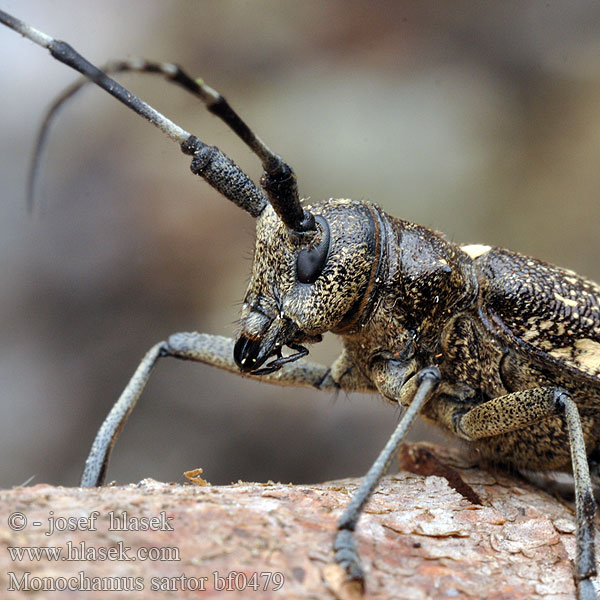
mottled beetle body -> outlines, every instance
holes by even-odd
[[[257,220],[257,237],[251,280],[244,300],[237,340],[198,333],[179,333],[149,350],[98,432],[84,470],[82,485],[101,485],[105,479],[109,456],[119,433],[140,396],[158,359],[169,356],[204,363],[280,385],[313,386],[321,390],[372,391],[407,408],[398,425],[338,521],[334,559],[348,579],[362,586],[365,578],[353,535],[363,509],[418,414],[470,442],[486,458],[528,470],[571,470],[574,476],[577,520],[575,574],[580,600],[597,598],[591,578],[596,572],[594,549],[594,503],[588,461],[597,459],[600,415],[600,287],[573,273],[506,250],[484,246],[457,246],[430,229],[391,217],[369,201],[331,200],[302,207],[292,169],[259,139],[216,91],[171,64],[131,61],[109,65],[108,71],[135,70],[162,74],[198,97],[242,139],[263,163],[261,189],[216,147],[209,146],[150,107],[79,55],[71,47],[0,11],[0,21],[48,49],[54,57],[82,73],[87,78],[73,85],[52,108],[50,114],[89,79],[161,129],[192,158],[192,171]],[[307,361],[305,343],[319,342],[326,331],[339,335],[343,343],[343,352],[330,368]],[[281,351],[287,346],[296,352],[285,357]]]
[[[344,350],[326,376],[346,391],[380,392],[392,402],[409,403],[412,391],[406,385],[414,374],[433,363],[440,369],[441,384],[420,415],[468,440],[459,427],[460,416],[472,408],[498,396],[542,386],[555,386],[567,389],[578,404],[588,453],[593,453],[600,437],[598,407],[600,396],[600,286],[572,272],[508,250],[478,245],[459,246],[427,228],[392,217],[371,203],[348,200],[330,200],[307,208],[328,219],[332,240],[328,260],[320,277],[312,285],[300,283],[294,273],[297,250],[274,211],[268,210],[259,218],[252,278],[245,296],[238,339],[249,338],[261,359],[246,371],[257,370],[270,355],[262,351],[262,345],[272,349],[291,343],[317,342],[328,330],[342,337]],[[518,430],[471,442],[484,457],[520,468],[538,470],[570,470],[570,450],[563,419],[558,415]],[[384,389],[385,380],[379,375],[381,364],[391,359],[406,369],[402,391]]]

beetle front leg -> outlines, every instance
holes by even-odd
[[[590,578],[596,574],[594,517],[596,508],[591,481],[582,426],[577,406],[568,393],[563,389],[551,387],[541,387],[508,394],[488,401],[455,418],[455,429],[461,437],[472,440],[494,436],[525,428],[549,417],[560,415],[564,418],[567,428],[570,446],[572,468],[574,477],[576,502],[576,578],[578,582],[578,600],[597,600],[594,586]]]
[[[166,342],[160,342],[151,348],[144,357],[128,384],[102,424],[97,433],[86,461],[80,485],[86,487],[101,486],[104,481],[111,451],[121,430],[136,404],[145,386],[156,363],[166,349]]]
[[[303,358],[287,364],[278,370],[264,375],[254,375],[250,373],[241,373],[233,358],[234,340],[228,337],[192,332],[171,334],[166,344],[164,356],[170,356],[180,359],[204,363],[239,375],[275,385],[290,386],[312,387],[324,391],[335,391],[340,387],[331,376],[331,369],[323,365],[312,362]]]
[[[381,478],[387,470],[393,457],[419,412],[432,396],[440,382],[440,373],[436,367],[429,367],[418,372],[414,377],[416,390],[408,407],[392,435],[364,478],[338,522],[338,533],[334,544],[335,560],[345,571],[349,579],[356,581],[364,588],[364,573],[356,547],[354,532],[359,518],[367,502],[373,493]],[[400,391],[403,386],[406,373],[405,366],[395,361],[384,361],[382,367],[378,371],[378,387],[383,387],[388,391],[394,388]]]
[[[226,337],[199,333],[178,333],[173,335],[165,342],[158,343],[147,352],[131,379],[98,431],[87,459],[81,481],[81,486],[91,487],[103,485],[111,451],[126,421],[142,393],[159,358],[169,356],[181,359],[204,363],[241,375],[240,371],[233,358],[234,340]],[[333,380],[329,367],[300,359],[271,374],[260,376],[244,375],[271,384],[312,387],[325,391],[339,389],[339,385]]]

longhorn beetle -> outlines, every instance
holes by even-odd
[[[470,443],[485,457],[523,469],[573,471],[576,499],[576,580],[580,600],[595,598],[594,502],[588,460],[595,464],[600,451],[600,286],[571,272],[507,250],[480,245],[458,246],[430,229],[392,217],[367,201],[333,199],[302,207],[293,170],[256,136],[219,93],[172,64],[120,63],[110,69],[160,72],[202,100],[210,112],[221,118],[260,159],[264,170],[260,189],[228,157],[170,121],[79,55],[73,48],[0,11],[0,22],[49,50],[53,57],[75,69],[162,130],[192,158],[191,170],[256,219],[256,243],[252,275],[243,303],[237,340],[197,333],[177,333],[149,350],[100,429],[85,465],[82,486],[97,486],[103,483],[113,445],[159,358],[170,356],[204,363],[280,385],[314,386],[318,389],[377,392],[390,401],[408,408],[340,519],[334,545],[335,559],[350,579],[363,584],[364,575],[353,536],[361,513],[418,413]],[[329,330],[342,338],[343,352],[330,367],[308,362],[305,344],[318,342]],[[295,352],[283,357],[285,346]],[[75,93],[81,82],[66,93]]]

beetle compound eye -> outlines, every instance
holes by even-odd
[[[321,273],[324,267],[329,252],[330,244],[330,232],[328,224],[326,220],[319,216],[315,216],[315,221],[321,226],[323,234],[323,238],[318,244],[302,250],[298,254],[296,265],[297,275],[298,280],[302,283],[314,283]]]

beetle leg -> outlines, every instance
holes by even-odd
[[[86,461],[80,485],[86,487],[101,486],[104,481],[111,451],[121,430],[136,404],[143,390],[158,359],[162,354],[166,345],[165,342],[160,342],[151,348],[146,354],[123,392],[108,414],[97,433]]]
[[[179,333],[173,335],[165,342],[158,343],[147,352],[131,379],[98,431],[87,459],[81,481],[82,486],[101,486],[104,481],[111,451],[127,419],[133,410],[159,358],[168,356],[208,364],[240,375],[240,371],[233,358],[234,340],[226,337],[196,333]],[[328,367],[302,359],[285,365],[279,370],[263,376],[244,375],[272,384],[314,387],[323,391],[337,391],[340,386],[333,380]]]
[[[357,552],[354,533],[358,520],[365,506],[388,467],[399,446],[421,409],[433,395],[440,381],[440,373],[436,367],[428,367],[415,375],[417,387],[411,402],[392,435],[364,478],[338,522],[338,533],[334,543],[335,557],[336,562],[344,569],[349,579],[359,582],[364,587],[364,572]],[[390,367],[386,372],[386,377],[397,379],[400,387],[404,380],[406,369],[397,362],[390,361]]]
[[[576,516],[576,578],[578,582],[578,599],[583,600],[596,600],[597,596],[590,578],[596,574],[594,536],[595,538],[594,517],[596,508],[590,476],[587,455],[581,422],[577,406],[568,393],[564,389],[553,387],[541,387],[508,394],[488,401],[455,418],[455,427],[458,435],[467,439],[472,440],[493,436],[521,429],[549,417],[562,415],[566,423],[570,446],[572,467],[575,484]]]

